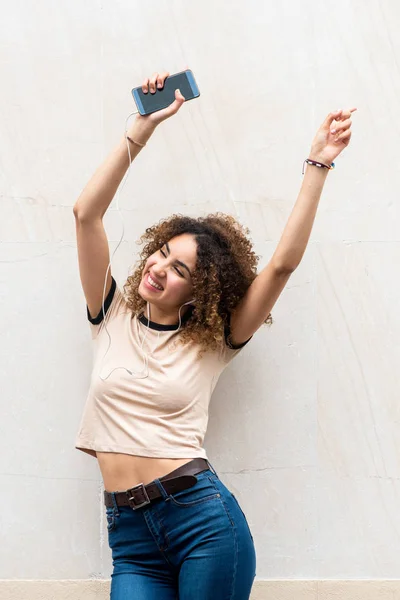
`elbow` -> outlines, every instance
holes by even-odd
[[[73,213],[76,220],[81,220],[82,216],[82,211],[80,207],[76,204],[73,207]]]
[[[277,251],[272,259],[274,265],[277,273],[284,275],[293,273],[296,270],[300,263],[304,253],[299,251],[281,252]]]
[[[276,272],[280,275],[289,275],[294,272],[298,265],[298,263],[294,264],[294,263],[275,261],[274,260],[274,264]]]
[[[79,221],[80,223],[93,221],[98,219],[102,220],[102,216],[96,216],[89,214],[87,210],[85,211],[77,204],[75,204],[73,208],[73,213],[76,221]]]

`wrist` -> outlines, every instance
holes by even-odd
[[[333,163],[332,159],[323,154],[324,153],[313,151],[312,148],[307,158],[311,159],[312,160],[326,165],[329,166]]]
[[[146,144],[149,139],[154,132],[156,125],[146,120],[142,121],[140,117],[136,117],[132,124],[127,130],[127,135],[136,141],[141,143]]]
[[[302,171],[302,175],[305,175],[306,166],[309,167],[310,165],[310,171],[307,167],[307,172],[314,172],[319,177],[326,178],[329,171],[335,167],[333,163],[331,168],[324,166],[322,162],[305,159],[303,165]]]

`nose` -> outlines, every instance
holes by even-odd
[[[154,273],[159,279],[163,279],[165,276],[165,268],[160,264],[154,264],[152,267],[152,269]]]

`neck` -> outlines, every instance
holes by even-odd
[[[179,314],[180,314],[181,321],[187,312],[193,310],[191,305],[182,306],[179,313],[179,306],[173,313],[167,312],[162,310],[158,307],[149,303],[148,302],[143,311],[143,315],[148,319],[153,322],[163,325],[174,325],[179,323]]]

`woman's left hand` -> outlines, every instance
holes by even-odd
[[[340,110],[329,114],[326,118],[317,132],[311,146],[310,159],[329,165],[333,162],[343,149],[347,147],[351,138],[351,114],[358,109],[355,108],[344,110]]]

